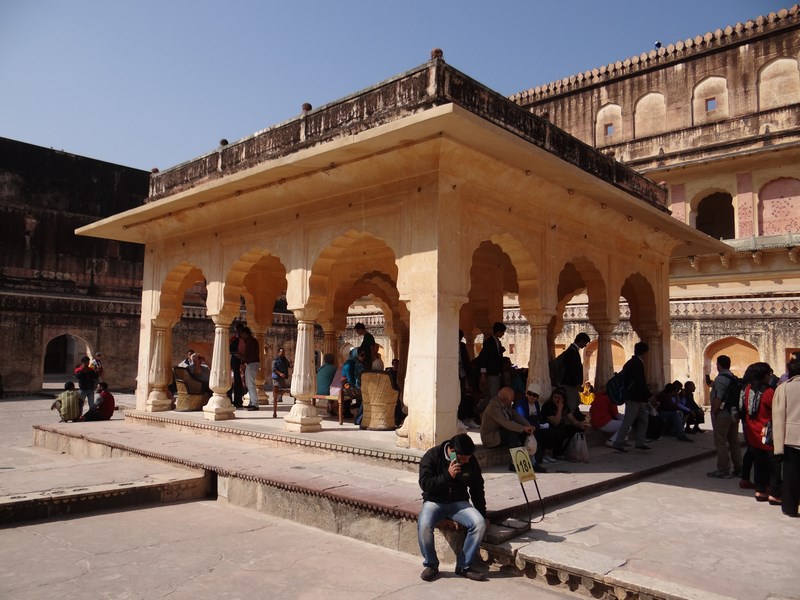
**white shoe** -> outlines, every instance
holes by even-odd
[[[542,462],[547,463],[556,463],[558,462],[555,458],[545,455],[542,460]]]
[[[470,419],[466,421],[464,421],[464,424],[467,428],[472,429],[476,429],[480,427],[474,420]]]

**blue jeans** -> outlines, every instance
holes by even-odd
[[[471,566],[483,538],[486,526],[484,517],[467,501],[460,501],[448,503],[438,503],[430,501],[424,501],[418,520],[418,540],[424,567],[439,567],[439,561],[435,550],[434,535],[434,529],[439,521],[443,519],[450,519],[466,528],[467,534],[462,548],[458,551],[456,567],[460,569]]]

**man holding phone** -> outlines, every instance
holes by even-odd
[[[485,581],[485,575],[471,568],[487,526],[484,483],[480,467],[474,455],[475,446],[468,434],[460,434],[447,441],[428,450],[420,461],[419,482],[422,491],[423,505],[418,518],[418,539],[424,567],[421,577],[424,581],[431,581],[439,575],[439,562],[434,543],[434,528],[442,519],[449,519],[466,528],[467,535],[462,548],[458,551],[455,573],[475,581]]]

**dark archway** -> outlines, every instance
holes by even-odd
[[[704,198],[697,204],[696,228],[714,238],[719,239],[735,239],[735,226],[734,211],[731,194],[721,192],[716,192]]]

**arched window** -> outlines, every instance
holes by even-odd
[[[721,239],[735,239],[735,221],[731,195],[723,192],[716,192],[702,199],[697,205],[696,218],[696,228],[714,238]]]
[[[621,107],[616,104],[607,104],[598,111],[596,119],[596,132],[595,130],[596,146],[599,147],[613,144],[622,140],[622,114]]]
[[[729,116],[727,82],[725,78],[716,76],[706,78],[695,86],[693,93],[692,109],[693,113],[693,124],[698,125],[719,120]]]
[[[780,178],[766,184],[759,193],[758,215],[759,223],[759,235],[783,235],[789,233],[800,233],[800,180],[792,178]]]
[[[641,138],[660,133],[666,130],[666,103],[663,94],[654,92],[643,96],[637,101],[634,111],[634,138]]]
[[[758,94],[759,110],[766,110],[800,102],[800,71],[797,60],[793,58],[779,58],[764,66],[758,75]]]

